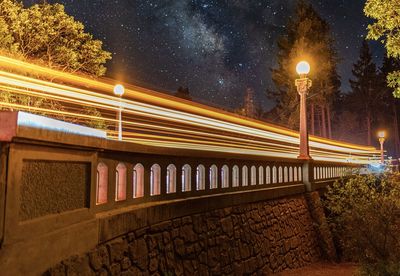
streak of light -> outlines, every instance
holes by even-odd
[[[130,85],[126,85],[126,93],[122,100],[112,94],[114,83],[108,80],[99,81],[85,77],[65,73],[32,64],[0,56],[0,86],[0,90],[16,94],[39,97],[61,102],[66,106],[64,110],[55,110],[48,108],[21,105],[13,103],[0,102],[0,107],[12,108],[49,114],[73,119],[80,122],[87,120],[102,120],[108,125],[108,138],[116,138],[116,132],[112,130],[116,122],[115,113],[121,106],[123,110],[123,128],[125,141],[134,143],[165,147],[223,152],[233,152],[237,153],[286,158],[296,158],[298,151],[298,133],[294,131],[255,120],[245,118],[199,104]],[[366,163],[370,157],[378,152],[375,148],[310,136],[311,153],[314,159],[323,161],[338,162],[347,162],[351,156],[352,163]],[[101,112],[102,116],[94,116],[82,113],[82,107],[95,107]],[[42,79],[25,76],[33,72]],[[51,79],[51,82],[43,79]]]

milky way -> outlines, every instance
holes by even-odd
[[[132,83],[166,92],[174,92],[180,86],[188,86],[193,98],[213,105],[231,109],[241,106],[246,87],[252,87],[256,92],[257,98],[265,110],[272,107],[274,103],[267,100],[264,91],[273,87],[270,70],[276,63],[276,44],[278,36],[285,32],[287,22],[293,13],[295,1],[291,0],[256,1],[235,0],[217,1],[194,0],[190,1],[176,0],[164,1],[152,0],[139,1],[131,0],[64,0],[62,1],[50,1],[64,4],[68,13],[84,23],[87,30],[103,41],[106,49],[113,53],[113,59],[108,65],[108,76]],[[347,91],[353,61],[357,60],[359,44],[366,33],[367,21],[362,14],[363,0],[333,0],[317,1],[310,1],[317,10],[330,24],[342,62],[339,67],[339,72],[342,78],[342,90]],[[373,47],[377,62],[381,58],[383,49],[375,43]],[[24,1],[29,5],[38,1]]]

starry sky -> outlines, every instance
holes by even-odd
[[[245,88],[251,87],[255,90],[258,101],[264,110],[270,109],[275,104],[266,98],[265,91],[273,87],[270,70],[276,65],[277,39],[285,30],[287,22],[293,13],[296,1],[291,0],[114,0],[49,0],[50,3],[58,2],[64,4],[67,12],[86,25],[86,30],[104,42],[105,49],[113,53],[113,59],[109,63],[107,76],[141,86],[171,93],[175,92],[179,86],[188,86],[193,99],[222,108],[232,109],[242,106]],[[344,92],[349,90],[348,80],[351,76],[351,69],[359,54],[359,47],[366,32],[368,21],[364,16],[362,11],[365,0],[309,0],[320,14],[330,24],[341,62],[338,69],[342,80],[342,88]],[[379,65],[384,54],[383,47],[374,41],[371,45],[375,60]],[[43,1],[37,0],[26,0],[24,4],[29,5]]]

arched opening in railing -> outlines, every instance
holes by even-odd
[[[293,168],[291,165],[289,168],[289,182],[293,182]]]
[[[302,181],[302,167],[298,167],[298,181]]]
[[[191,166],[187,164],[185,164],[182,168],[182,191],[185,192],[191,191]]]
[[[288,181],[288,169],[285,165],[284,170],[284,183],[287,183]]]
[[[272,183],[275,183],[273,184],[277,183],[277,170],[276,166],[273,166],[272,171]]]
[[[256,185],[257,183],[257,170],[255,166],[251,166],[251,185]]]
[[[298,180],[298,174],[297,167],[294,167],[293,171],[294,177],[294,181],[297,182]]]
[[[248,186],[248,168],[247,166],[243,166],[242,169],[242,186]]]
[[[319,179],[323,179],[324,178],[323,173],[323,168],[321,167],[319,167]]]
[[[283,168],[280,166],[279,165],[278,172],[278,182],[281,183],[283,182]]]
[[[239,187],[239,167],[236,165],[234,165],[232,169],[232,187]]]
[[[224,165],[221,170],[221,177],[222,181],[221,186],[223,188],[228,188],[229,186],[229,167],[226,165]]]
[[[264,184],[264,168],[261,166],[259,166],[258,171],[258,184],[260,185]]]
[[[210,189],[214,189],[218,188],[218,169],[216,165],[212,165],[210,168],[209,172],[210,182]]]
[[[135,165],[133,169],[133,198],[139,198],[144,196],[144,166],[141,164],[139,163]]]
[[[100,162],[97,166],[97,171],[96,192],[96,205],[104,204],[107,203],[108,191],[108,169],[107,165],[102,162]]]
[[[126,200],[126,196],[127,172],[127,168],[125,164],[123,163],[118,163],[117,167],[116,168],[116,173],[115,188],[116,186],[115,195],[115,200],[118,201]]]
[[[266,184],[270,184],[271,182],[271,171],[270,166],[267,166],[266,169]]]
[[[167,174],[166,178],[167,182],[166,188],[166,192],[169,194],[170,193],[175,193],[176,191],[176,172],[177,170],[175,165],[173,164],[171,164],[167,166]]]
[[[158,164],[154,164],[151,168],[150,181],[150,194],[151,196],[160,195],[161,191],[161,168]]]
[[[196,188],[198,191],[203,190],[205,190],[205,169],[204,165],[201,165],[201,164],[197,166],[196,171]]]

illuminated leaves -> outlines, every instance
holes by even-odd
[[[367,17],[374,19],[374,23],[368,26],[368,39],[379,40],[385,45],[388,57],[400,59],[400,2],[396,0],[368,0],[364,8],[364,12]],[[400,72],[395,72],[388,76],[388,83],[389,87],[394,88],[394,96],[400,98]]]
[[[400,71],[396,71],[394,72],[389,74],[387,78],[388,84],[389,87],[394,88],[393,94],[395,98],[400,98]]]
[[[77,21],[71,16],[65,13],[64,6],[59,4],[46,4],[34,5],[29,8],[25,8],[20,4],[15,1],[9,0],[3,0],[0,4],[0,47],[11,52],[15,52],[26,58],[39,60],[49,67],[71,72],[80,71],[91,75],[100,76],[105,74],[106,69],[104,65],[111,57],[110,53],[102,49],[102,42],[94,39],[91,34],[84,32],[84,28],[83,24]]]
[[[329,219],[333,231],[343,250],[346,257],[361,263],[363,272],[370,272],[365,275],[398,275],[393,271],[398,271],[399,267],[400,255],[398,248],[400,241],[397,236],[399,231],[398,216],[400,209],[400,174],[377,176],[372,175],[360,176],[336,182],[333,186],[328,188],[326,195],[325,205],[329,211]]]
[[[34,5],[25,9],[20,1],[10,0],[0,0],[0,49],[11,56],[33,61],[45,66],[68,72],[79,72],[94,76],[103,76],[106,71],[105,63],[111,59],[111,54],[102,49],[102,41],[94,39],[92,35],[84,31],[84,25],[65,13],[64,6],[59,4],[50,4],[46,3]],[[8,91],[0,91],[0,102],[13,103],[25,106],[24,110],[31,112],[53,117],[57,119],[66,120],[64,116],[56,116],[35,111],[36,107],[54,110],[62,110],[66,108],[58,102],[41,97],[28,96]],[[90,127],[105,128],[105,124],[101,117],[101,113],[92,108],[82,110],[82,113],[94,115],[98,119],[86,122]],[[0,109],[11,109],[7,107]]]

